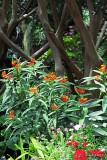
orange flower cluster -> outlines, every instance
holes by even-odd
[[[36,61],[35,58],[31,58],[31,61],[27,63],[29,64],[27,65],[34,65]]]
[[[107,71],[106,67],[107,66],[103,64],[103,66],[102,64],[99,70],[99,71],[104,72],[106,72]]]
[[[67,80],[66,78],[62,78],[61,77],[60,82],[64,83],[68,81]]]
[[[52,103],[51,108],[56,109],[59,107],[55,104],[53,104]]]
[[[13,75],[8,73],[7,75],[6,71],[3,71],[2,74],[2,78],[8,78],[9,79],[13,77]]]
[[[20,69],[21,65],[20,67],[20,64],[18,64],[18,59],[16,59],[16,60],[11,62],[12,66],[16,68],[16,69]]]
[[[82,88],[75,88],[75,91],[81,94],[84,94],[85,92],[86,91]]]
[[[64,95],[62,95],[61,98],[64,102],[67,102],[68,100],[68,96]]]
[[[88,98],[80,98],[79,100],[80,104],[81,104],[88,101]]]
[[[100,79],[100,75],[96,75],[95,78],[96,81],[99,81]]]
[[[11,63],[13,67],[18,63],[18,59],[14,60],[13,62],[13,59]]]
[[[35,94],[36,94],[36,93],[38,90],[38,86],[34,86],[34,87],[29,89],[30,91],[31,92]]]
[[[56,78],[55,72],[52,72],[50,73],[42,79],[44,80],[45,81],[55,80]]]
[[[8,113],[10,114],[10,118],[13,119],[15,118],[14,111],[15,110],[12,110]]]

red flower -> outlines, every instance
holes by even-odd
[[[35,58],[31,58],[31,61],[27,63],[30,65],[34,65],[36,61]]]
[[[85,147],[88,146],[88,142],[83,142],[83,146]]]
[[[61,98],[64,102],[67,102],[68,100],[68,96],[64,95],[62,95]]]
[[[16,64],[15,67],[16,69],[20,69],[21,65],[20,67],[20,64]]]
[[[101,158],[104,158],[104,151],[98,150],[89,150],[88,152],[88,156]]]
[[[75,88],[75,91],[81,94],[84,94],[85,92],[86,91],[82,88]]]
[[[87,160],[87,156],[84,150],[80,149],[79,149],[75,151],[74,156],[74,160]]]
[[[17,64],[18,60],[17,58],[14,62],[13,59],[11,63],[13,67],[14,66]]]
[[[79,100],[80,104],[81,104],[88,101],[88,98],[80,98]]]
[[[14,110],[11,110],[10,112],[9,110],[10,118],[13,119],[15,118],[14,111]]]
[[[70,140],[72,141],[68,141],[67,145],[69,145],[73,147],[74,148],[76,148],[79,144],[80,143],[74,140]]]
[[[65,83],[67,82],[67,79],[66,78],[62,78],[61,77],[60,82]]]
[[[51,107],[52,108],[56,110],[58,107],[56,104],[52,104]]]

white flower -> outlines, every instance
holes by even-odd
[[[79,130],[82,126],[83,125],[78,125],[80,124],[74,126],[75,131],[76,130]]]
[[[96,128],[98,128],[98,125],[94,124],[92,125]]]
[[[101,126],[106,127],[107,125],[107,123],[103,123],[103,125]]]
[[[95,121],[97,120],[93,118],[89,118],[89,120]]]

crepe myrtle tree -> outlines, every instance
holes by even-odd
[[[95,0],[96,1],[86,0],[67,0],[63,1],[51,0],[40,0],[34,1],[32,0],[28,1],[21,0],[23,1],[12,0],[11,2],[8,0],[2,0],[0,4],[1,4],[0,13],[0,66],[2,69],[3,63],[7,56],[8,50],[10,48],[15,51],[18,55],[24,59],[29,61],[33,57],[37,59],[42,55],[51,47],[55,66],[55,71],[58,76],[62,76],[66,70],[69,82],[73,82],[73,73],[75,74],[78,80],[79,80],[85,76],[88,76],[92,74],[92,70],[100,66],[103,62],[102,57],[98,54],[98,50],[101,45],[106,41],[106,35],[105,35],[107,24],[106,16],[107,4],[106,0],[101,1]],[[31,55],[26,54],[23,49],[13,42],[11,37],[14,36],[13,32],[21,23],[27,19],[29,19],[29,22],[36,18],[37,16],[41,23],[48,42],[38,50]],[[63,36],[63,32],[67,26],[67,24],[69,17],[73,20],[80,34],[81,38],[81,42],[83,47],[81,51],[83,55],[84,66],[84,70],[80,69],[75,63],[72,58],[68,56],[64,47]],[[90,19],[88,26],[84,21],[83,15],[84,13],[84,6],[86,7],[89,13],[89,21]],[[49,9],[50,9],[54,25],[52,27],[49,17]],[[5,86],[2,86],[0,92],[1,93],[5,90]],[[59,3],[62,3],[63,9],[60,10]],[[104,54],[107,52],[105,49]],[[29,18],[32,17],[32,19]],[[48,3],[48,8],[47,6]],[[63,65],[64,62],[64,67]]]

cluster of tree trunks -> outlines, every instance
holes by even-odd
[[[51,27],[46,6],[47,2],[46,0],[38,0],[37,3],[37,7],[36,5],[32,7],[31,3],[32,5],[33,0],[28,1],[26,2],[26,6],[24,6],[25,9],[23,13],[19,13],[19,5],[17,0],[12,0],[11,4],[9,0],[3,0],[2,5],[0,9],[0,67],[2,68],[4,60],[5,60],[8,52],[9,47],[10,48],[15,51],[20,56],[24,59],[29,61],[32,57],[35,57],[36,59],[42,55],[50,48],[52,49],[53,57],[55,64],[55,69],[57,76],[63,76],[64,72],[65,71],[66,71],[68,78],[70,82],[73,82],[73,73],[75,74],[78,80],[81,80],[84,76],[88,76],[92,74],[92,70],[101,65],[103,61],[102,59],[97,52],[105,37],[104,36],[107,25],[107,21],[105,20],[104,19],[104,12],[102,8],[100,9],[94,14],[93,13],[95,10],[95,6],[94,1],[90,0],[65,0],[64,3],[63,9],[61,14],[60,15],[57,9],[57,3],[59,3],[55,0],[49,0],[48,2],[50,5],[51,10],[54,23],[54,31],[52,27]],[[38,14],[38,18],[39,17],[43,27],[44,31],[48,41],[44,46],[30,56],[30,55],[25,53],[22,48],[21,48],[13,42],[10,38],[11,35],[12,37],[12,31],[22,22],[28,18],[32,15],[34,19],[35,18],[35,14],[34,13]],[[63,35],[64,31],[67,26],[68,17],[71,17],[79,31],[81,36],[81,40],[84,46],[82,52],[83,52],[84,62],[84,71],[80,70],[73,61],[67,54],[64,47],[63,42]],[[89,25],[88,25],[84,23],[82,13],[82,7],[86,2],[89,13],[90,23]],[[9,5],[11,5],[11,14],[11,18],[9,22],[7,20],[7,16],[9,9],[10,11]],[[107,6],[107,2],[106,0],[102,2],[102,6]],[[0,91],[1,94],[5,88],[5,86],[3,86]],[[107,50],[105,50],[104,55],[107,51]],[[63,63],[65,64],[63,67]]]

